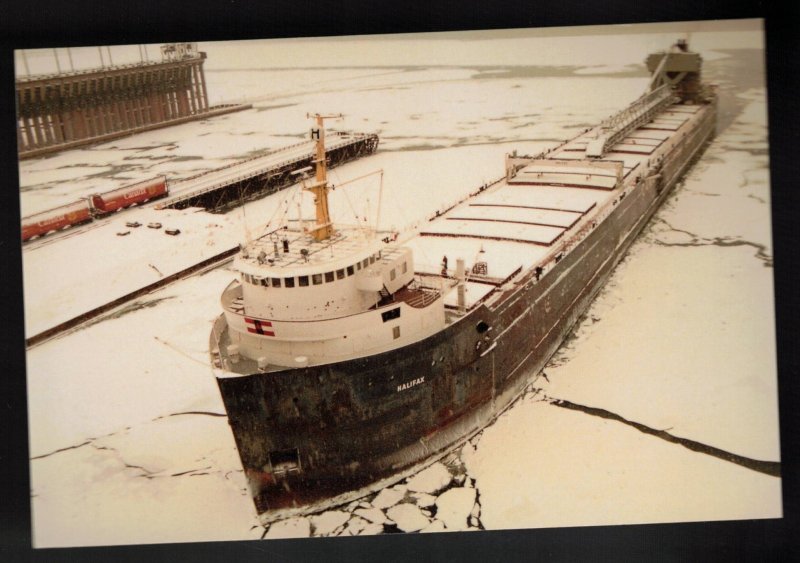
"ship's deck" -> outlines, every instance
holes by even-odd
[[[673,105],[667,107],[650,122],[631,132],[600,159],[586,159],[585,151],[596,130],[589,130],[551,151],[541,159],[554,160],[552,165],[540,160],[519,170],[515,177],[500,182],[444,212],[423,226],[418,235],[405,242],[414,251],[416,272],[420,274],[439,275],[446,256],[449,276],[454,274],[457,257],[464,258],[469,271],[475,263],[486,262],[485,274],[500,283],[488,283],[485,277],[468,275],[467,308],[483,300],[499,285],[517,273],[538,265],[547,270],[548,263],[583,225],[600,217],[607,206],[655,165],[659,156],[689,128],[702,106]],[[612,163],[622,163],[621,182],[617,178]],[[450,292],[444,303],[455,302],[455,292]],[[562,161],[576,161],[573,166]]]

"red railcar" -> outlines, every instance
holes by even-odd
[[[93,209],[96,215],[102,215],[118,211],[124,208],[143,203],[153,199],[167,195],[168,189],[165,176],[161,176],[156,178],[120,188],[103,193],[91,196],[91,201]]]
[[[66,228],[83,223],[88,222],[92,220],[91,208],[88,200],[81,200],[76,202],[62,206],[26,217],[22,219],[22,240],[27,241],[33,238],[44,235],[50,232]]]

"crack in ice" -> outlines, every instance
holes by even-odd
[[[160,343],[173,350],[184,357],[192,361],[201,365],[206,366],[206,362],[197,358],[193,357],[186,352],[178,348],[174,345],[167,341],[158,337],[159,336],[153,336],[154,339]]]
[[[617,414],[604,409],[577,404],[566,400],[549,397],[545,395],[543,399],[552,405],[619,422],[633,427],[642,432],[662,439],[668,442],[680,445],[692,451],[712,456],[770,476],[781,477],[781,462],[758,460],[736,454],[686,438],[675,436],[664,430],[658,430],[637,422],[628,420]]]
[[[773,258],[769,254],[765,245],[754,242],[731,237],[717,237],[709,238],[701,237],[689,231],[674,227],[666,220],[658,218],[657,221],[664,224],[671,231],[684,234],[691,237],[692,241],[683,243],[673,242],[667,242],[660,240],[656,237],[653,243],[658,246],[667,247],[697,247],[710,246],[729,247],[748,246],[753,247],[756,251],[755,257],[763,261],[765,267],[773,267]]]
[[[208,475],[207,470],[211,470],[213,468],[210,466],[198,469],[192,469],[176,473],[171,474],[170,477],[177,477],[187,475],[193,476],[196,475]],[[199,471],[206,471],[202,473],[196,473]]]
[[[225,413],[220,413],[208,411],[185,411],[181,412],[174,413],[157,418],[156,420],[169,417],[188,415],[199,415],[215,417],[221,417],[223,418],[227,416]]]
[[[91,446],[99,451],[106,451],[111,452],[126,469],[138,469],[144,473],[139,476],[149,479],[157,477],[157,472],[152,471],[142,466],[130,464],[123,459],[121,454],[117,449],[106,446],[99,446],[92,443]]]
[[[34,456],[29,459],[33,460],[37,460],[46,458],[56,454],[75,449],[77,449],[92,443],[92,440],[88,440],[83,443],[58,449],[48,453]]]

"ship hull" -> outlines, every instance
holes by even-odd
[[[715,134],[715,105],[711,103],[696,127],[665,157],[659,175],[645,179],[615,204],[613,211],[538,281],[531,270],[490,307],[483,303],[443,331],[414,344],[377,355],[326,365],[233,377],[218,377],[219,387],[258,512],[265,522],[338,504],[381,487],[440,457],[486,426],[524,391],[562,342],[635,239],[692,162]]]

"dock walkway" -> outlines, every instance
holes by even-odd
[[[255,198],[267,195],[296,182],[298,178],[292,173],[310,165],[315,156],[314,142],[310,140],[301,142],[183,180],[170,184],[170,197],[157,203],[155,207],[159,209],[181,209],[189,207],[202,207],[210,211],[224,210]],[[330,135],[327,150],[328,166],[333,167],[343,163],[376,152],[378,144],[378,135],[372,134],[343,132]]]

